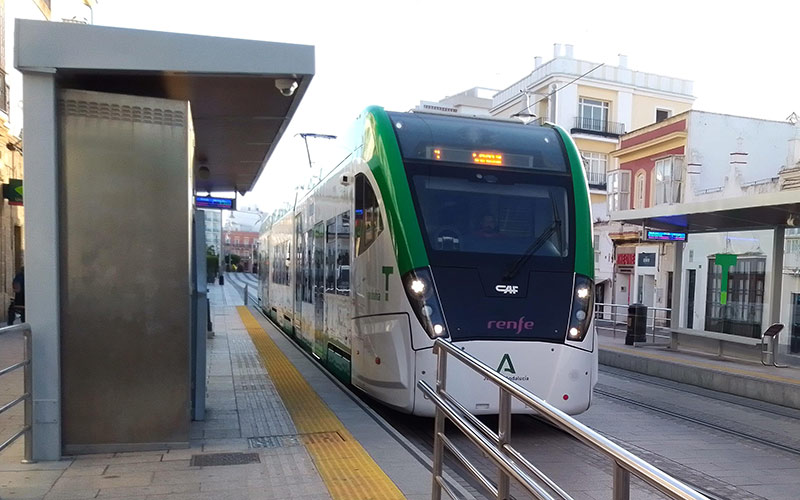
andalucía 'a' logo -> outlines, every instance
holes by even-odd
[[[496,370],[501,373],[506,372],[513,374],[517,373],[516,372],[514,366],[508,353],[506,353],[501,360],[500,364]]]

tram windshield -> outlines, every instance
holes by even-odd
[[[418,211],[430,249],[436,251],[521,255],[530,254],[536,257],[567,257],[569,252],[569,222],[567,189],[560,186],[504,181],[490,171],[469,171],[465,176],[446,176],[419,174],[412,175],[412,184],[418,207]]]

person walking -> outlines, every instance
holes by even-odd
[[[12,282],[12,286],[14,293],[14,299],[12,300],[8,310],[8,326],[12,325],[16,318],[16,314],[20,315],[21,322],[25,323],[25,302],[24,267],[22,267],[15,276]]]

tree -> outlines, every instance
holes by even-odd
[[[219,259],[217,254],[213,245],[207,248],[206,260],[207,266],[207,278],[209,282],[213,282],[214,278],[218,274],[219,268]]]

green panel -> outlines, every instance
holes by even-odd
[[[428,266],[428,259],[398,144],[390,119],[382,107],[369,107],[365,113],[363,154],[376,180],[384,202],[392,241],[400,275],[413,269]]]
[[[337,379],[349,385],[351,381],[351,365],[350,361],[334,350],[329,348],[327,352],[326,364],[328,368],[334,375]]]
[[[575,217],[575,272],[594,279],[594,257],[592,235],[591,205],[587,181],[585,172],[578,149],[571,137],[560,127],[554,126],[562,138],[565,145],[572,174],[575,205],[574,207]]]

